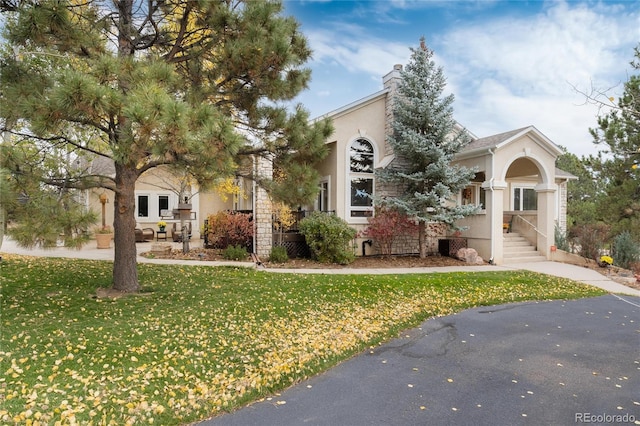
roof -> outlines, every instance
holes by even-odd
[[[518,129],[474,140],[470,144],[465,147],[463,151],[474,151],[478,149],[486,149],[495,148],[495,147],[517,135],[527,129],[528,127]]]
[[[569,180],[578,180],[580,179],[576,176],[568,172],[563,170],[556,167],[555,170],[555,177],[557,178]]]
[[[355,101],[344,106],[315,118],[316,119],[310,120],[313,122],[326,118],[334,118],[345,113],[363,106],[383,96],[386,96],[389,91],[388,89],[384,89],[370,95]]]
[[[557,156],[561,154],[562,150],[554,143],[532,125],[525,127],[498,134],[474,140],[459,153],[458,158],[463,157],[473,157],[479,154],[484,154],[491,149],[498,149],[505,146],[523,136],[528,135],[535,140],[544,148],[551,153]]]

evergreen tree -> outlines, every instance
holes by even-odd
[[[467,185],[475,174],[474,170],[450,164],[456,154],[472,140],[466,131],[458,129],[453,116],[454,95],[442,95],[446,84],[441,67],[436,67],[433,58],[433,51],[428,48],[423,37],[419,49],[411,48],[412,54],[409,62],[402,72],[397,94],[393,100],[393,132],[387,139],[397,159],[387,168],[376,171],[379,180],[400,189],[396,193],[388,195],[380,202],[419,220],[419,234],[420,256],[426,257],[426,242],[427,224],[432,222],[443,223],[454,229],[456,220],[476,212],[479,207],[471,205],[460,206],[455,203],[456,194]]]
[[[599,129],[590,129],[595,144],[601,148],[597,155],[588,157],[587,162],[596,177],[598,183],[606,192],[598,204],[598,211],[600,219],[611,226],[613,236],[628,230],[636,241],[640,241],[640,74],[630,76],[628,81],[624,83],[624,91],[616,107],[607,115],[598,119]],[[635,59],[631,64],[635,70],[640,70],[640,45],[634,49]]]
[[[572,180],[567,183],[567,214],[568,232],[574,226],[588,225],[598,222],[598,216],[597,208],[598,198],[603,195],[603,190],[587,166],[584,157],[581,159],[574,154],[570,153],[562,146],[563,154],[557,157],[556,162],[557,167],[578,177],[578,180]]]
[[[313,164],[326,154],[324,142],[332,130],[327,120],[309,126],[307,112],[300,106],[288,113],[288,102],[307,86],[311,72],[302,66],[312,55],[295,19],[283,16],[280,1],[140,0],[45,0],[3,2],[4,25],[0,85],[0,126],[11,135],[10,144],[36,146],[42,162],[58,148],[66,149],[80,167],[73,169],[61,167],[56,176],[39,176],[41,180],[58,187],[85,189],[99,187],[115,191],[114,211],[115,253],[113,272],[114,289],[131,292],[139,290],[134,229],[136,225],[134,189],[137,179],[146,171],[161,165],[187,171],[204,187],[218,179],[251,170],[247,160],[255,155],[268,156],[288,172],[289,180],[300,183],[301,191],[279,191],[276,184],[265,179],[258,182],[293,204],[312,198],[315,190]],[[90,172],[97,159],[111,161],[116,175]],[[25,170],[18,163],[10,171],[15,175]]]

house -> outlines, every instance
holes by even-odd
[[[563,230],[566,226],[566,182],[576,177],[555,168],[555,159],[563,152],[533,125],[488,137],[478,138],[472,135],[473,141],[455,157],[454,162],[477,170],[475,178],[458,196],[457,203],[482,205],[482,210],[477,214],[458,222],[468,228],[460,236],[485,259],[500,264],[506,261],[541,259],[549,258],[552,249],[556,224]],[[319,197],[314,208],[318,210],[332,210],[356,229],[361,230],[367,226],[367,219],[372,213],[372,199],[364,194],[383,196],[383,189],[378,186],[375,177],[375,169],[387,167],[394,159],[394,155],[386,140],[386,135],[391,133],[391,99],[400,79],[401,65],[396,65],[392,71],[383,77],[383,90],[324,115],[332,120],[335,131],[328,143],[331,152],[319,167],[322,177]],[[529,246],[520,250],[510,249],[505,254],[505,240],[517,232],[525,240],[516,244]],[[403,239],[396,248],[395,253],[417,252],[417,241]],[[435,238],[432,242],[431,252],[437,251]]]
[[[456,203],[481,205],[481,212],[458,222],[467,229],[461,235],[467,246],[476,249],[480,256],[497,264],[519,260],[548,259],[553,249],[555,226],[566,229],[566,182],[576,177],[555,168],[555,160],[563,151],[535,127],[530,126],[490,136],[479,138],[471,134],[473,141],[456,156],[454,162],[477,170],[475,178],[458,196]],[[391,131],[392,108],[391,101],[400,79],[401,65],[396,65],[383,79],[383,89],[322,116],[332,119],[335,132],[327,142],[330,154],[317,166],[321,176],[319,193],[314,205],[303,207],[308,210],[332,211],[357,230],[364,230],[373,211],[373,201],[369,195],[382,196],[386,190],[376,183],[375,169],[390,166],[395,157],[385,138]],[[196,185],[157,169],[139,178],[136,190],[136,213],[139,227],[152,227],[181,201],[179,194],[186,194],[192,206],[192,224],[195,237],[199,235],[207,215],[222,210],[253,210],[256,229],[254,246],[258,256],[267,257],[273,244],[270,200],[264,191],[243,180],[237,182],[243,189],[244,197],[227,197],[208,192],[199,193]],[[399,238],[394,253],[417,253],[417,238]],[[255,158],[256,173],[271,174],[271,164],[262,158]],[[365,239],[356,240],[357,254],[372,254],[373,247],[361,244]],[[446,229],[442,229],[432,240],[431,252],[436,252],[438,239],[447,239]],[[514,235],[519,235],[517,243],[510,241]],[[521,248],[506,248],[508,243]],[[170,189],[182,185],[180,191]]]

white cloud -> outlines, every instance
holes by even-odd
[[[354,25],[344,24],[338,24],[340,31],[338,32],[331,28],[319,30],[310,30],[305,33],[314,52],[313,56],[314,68],[317,68],[317,64],[338,64],[349,72],[364,75],[374,76],[378,81],[385,74],[391,70],[395,63],[405,63],[409,57],[409,51],[406,43],[380,39],[364,34],[362,28]]]
[[[592,106],[579,106],[585,100],[572,88],[572,84],[586,90],[593,84],[599,87],[612,87],[624,80],[625,71],[632,56],[632,49],[638,41],[638,11],[626,14],[611,15],[613,9],[600,5],[596,8],[590,8],[583,4],[560,3],[551,3],[543,12],[535,16],[505,17],[465,26],[447,33],[437,40],[450,88],[456,95],[456,113],[459,120],[477,135],[487,135],[532,124],[557,143],[568,147],[570,151],[580,155],[593,153],[587,128],[596,126],[596,109]]]
[[[629,63],[640,38],[640,8],[624,3],[590,3],[552,1],[535,8],[537,12],[531,13],[532,7],[512,7],[505,11],[492,2],[422,2],[400,0],[393,2],[377,2],[354,8],[359,15],[335,15],[325,22],[314,22],[305,31],[315,55],[310,65],[314,70],[312,90],[303,98],[315,115],[323,114],[381,89],[381,78],[397,63],[406,64],[410,55],[409,46],[417,46],[419,37],[424,35],[435,54],[436,63],[443,66],[447,84],[446,92],[456,94],[455,113],[458,121],[480,137],[533,124],[556,143],[566,146],[573,153],[584,155],[595,152],[587,129],[597,126],[595,106],[584,105],[584,99],[571,86],[587,91],[592,87],[607,89],[618,85],[612,94],[619,95],[631,69]]]

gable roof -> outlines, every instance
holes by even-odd
[[[559,147],[533,126],[525,127],[498,134],[474,140],[461,151],[457,157],[462,158],[475,156],[479,154],[483,154],[490,149],[499,149],[507,145],[525,135],[529,135],[533,139],[537,141],[541,146],[551,153],[557,155],[561,155],[562,151]]]
[[[362,107],[382,97],[386,96],[389,91],[388,89],[384,89],[370,95],[350,103],[344,106],[315,118],[310,121],[314,122],[322,119],[329,118],[333,119],[357,109]]]

